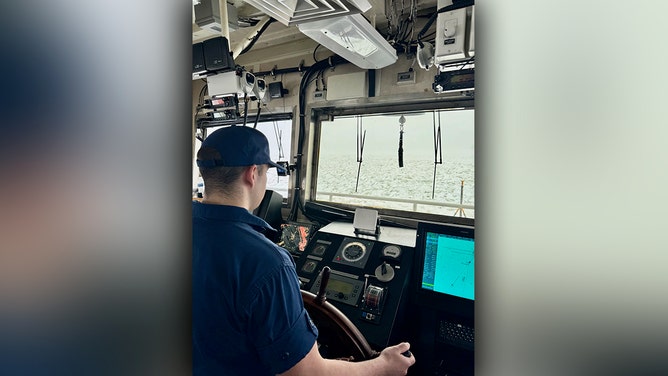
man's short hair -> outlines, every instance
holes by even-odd
[[[203,180],[206,194],[211,194],[216,192],[224,194],[229,194],[234,190],[233,185],[240,177],[248,166],[237,166],[231,167],[219,166],[217,167],[201,167],[199,170]],[[202,147],[197,154],[197,159],[206,160],[211,160],[220,158],[220,154],[216,149],[208,147]]]

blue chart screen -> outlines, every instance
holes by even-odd
[[[422,280],[422,288],[442,293],[472,300],[474,299],[474,239],[459,237],[427,232],[425,242],[425,257]]]

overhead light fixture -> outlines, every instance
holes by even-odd
[[[303,22],[307,22],[363,12],[365,12],[372,8],[369,0],[245,0],[243,1],[262,11],[286,26],[290,26],[299,24]]]
[[[296,25],[301,32],[335,53],[361,68],[370,69],[379,69],[393,63],[397,60],[396,51],[391,46],[360,13],[370,10],[372,6],[369,0],[242,0],[287,26]]]
[[[392,64],[397,61],[396,51],[371,25],[361,14],[354,14],[328,19],[302,23],[297,25],[301,32],[335,53],[357,66],[366,69],[379,69]]]

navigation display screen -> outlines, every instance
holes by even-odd
[[[300,253],[304,251],[313,232],[313,226],[307,224],[295,223],[289,223],[281,225],[281,245],[291,253]]]
[[[421,286],[424,289],[455,296],[466,299],[474,300],[474,239],[430,232],[425,233],[425,253]]]

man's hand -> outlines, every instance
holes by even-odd
[[[415,363],[416,359],[409,350],[411,345],[407,342],[402,342],[402,343],[386,348],[381,352],[380,357],[382,359],[387,363],[386,365],[387,375],[406,375],[409,367]]]

